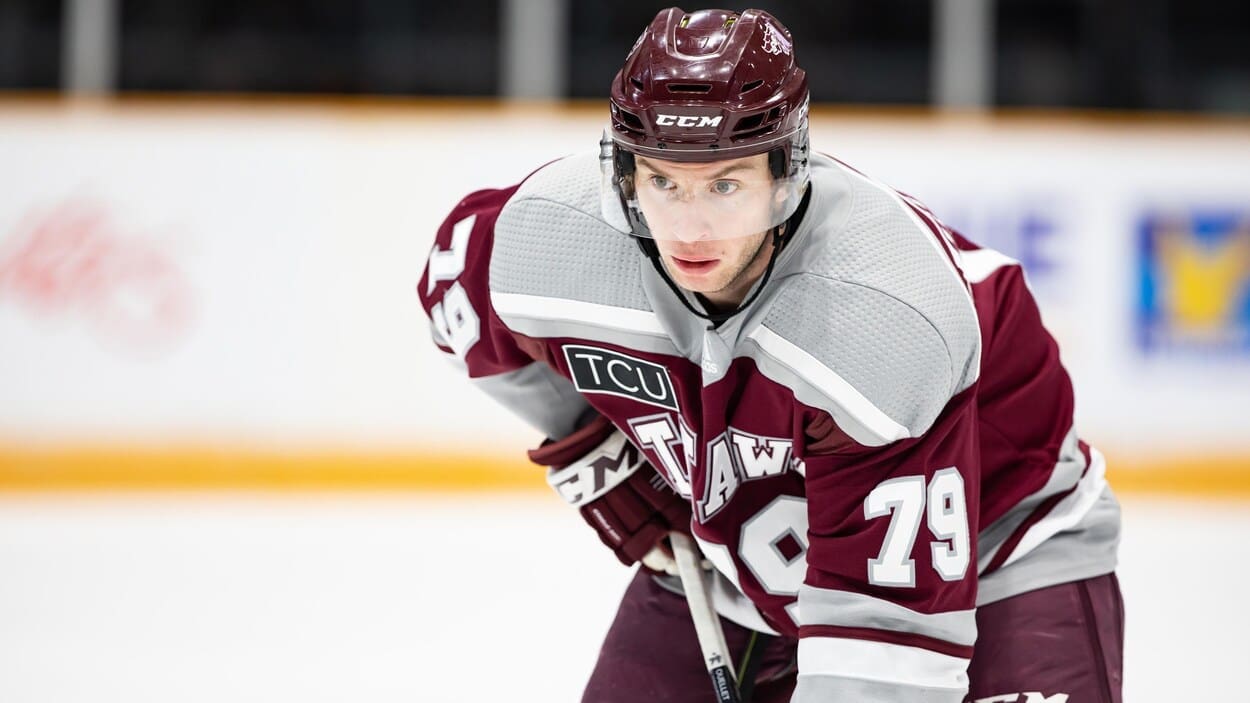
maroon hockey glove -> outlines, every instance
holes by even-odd
[[[673,491],[634,445],[604,417],[598,416],[593,421],[563,440],[549,441],[527,453],[531,461],[548,467],[547,482],[568,502],[578,508],[582,516],[623,564],[630,565],[641,560],[651,568],[655,560],[652,551],[668,549],[660,543],[670,531],[690,532],[691,507],[687,501]]]

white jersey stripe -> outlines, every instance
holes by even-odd
[[[761,350],[787,366],[829,395],[831,399],[861,425],[880,439],[883,444],[910,437],[909,429],[892,419],[842,377],[801,348],[762,325],[746,335],[758,344]]]
[[[981,526],[978,536],[978,574],[984,574],[989,565],[993,563],[999,549],[1003,547],[1020,528],[1024,521],[1046,500],[1054,496],[1074,489],[1083,476],[1087,475],[1088,461],[1080,448],[1079,439],[1075,427],[1070,426],[1061,445],[1054,465],[1046,482],[1041,488],[1022,498],[1003,515],[991,524]]]
[[[655,312],[605,305],[570,299],[521,294],[491,292],[491,304],[500,317],[513,316],[539,320],[570,321],[629,332],[668,337]]]
[[[979,283],[985,280],[996,271],[1007,266],[1018,265],[1019,262],[997,251],[990,249],[978,249],[959,252],[962,268],[965,276],[970,283]]]
[[[967,668],[970,660],[917,647],[873,641],[831,637],[806,637],[799,640],[798,659],[799,676],[828,676],[875,681],[928,688],[964,691],[968,686]]]
[[[916,634],[970,647],[975,643],[977,631],[975,609],[930,613],[923,613],[889,601],[864,594],[847,591],[820,588],[805,585],[800,588],[799,600],[804,616],[804,624],[877,629]]]
[[[1005,567],[1027,554],[1039,545],[1057,533],[1077,525],[1095,504],[1106,486],[1104,457],[1098,450],[1090,447],[1090,466],[1073,491],[1057,503],[1049,513],[1029,528],[1000,568]]]

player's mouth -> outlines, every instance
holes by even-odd
[[[671,256],[670,258],[677,270],[684,274],[695,275],[709,272],[716,266],[720,259],[714,258],[694,257],[686,258]]]

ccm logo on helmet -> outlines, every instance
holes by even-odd
[[[718,127],[723,118],[722,116],[702,116],[674,115],[658,114],[656,120],[656,124],[660,126],[701,127]]]

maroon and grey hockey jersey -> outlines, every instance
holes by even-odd
[[[483,389],[551,438],[568,435],[591,408],[611,419],[694,509],[693,531],[719,575],[713,598],[723,615],[746,626],[800,637],[798,701],[837,700],[961,701],[976,634],[975,607],[1030,590],[1111,572],[1115,565],[1120,511],[1105,482],[1102,457],[1074,433],[1072,387],[1016,262],[950,232],[921,205],[826,156],[813,158],[810,206],[777,259],[773,274],[751,307],[716,328],[687,311],[632,241],[603,220],[597,157],[588,154],[552,162],[515,187],[474,193],[459,203],[440,229],[419,289],[437,344]]]

